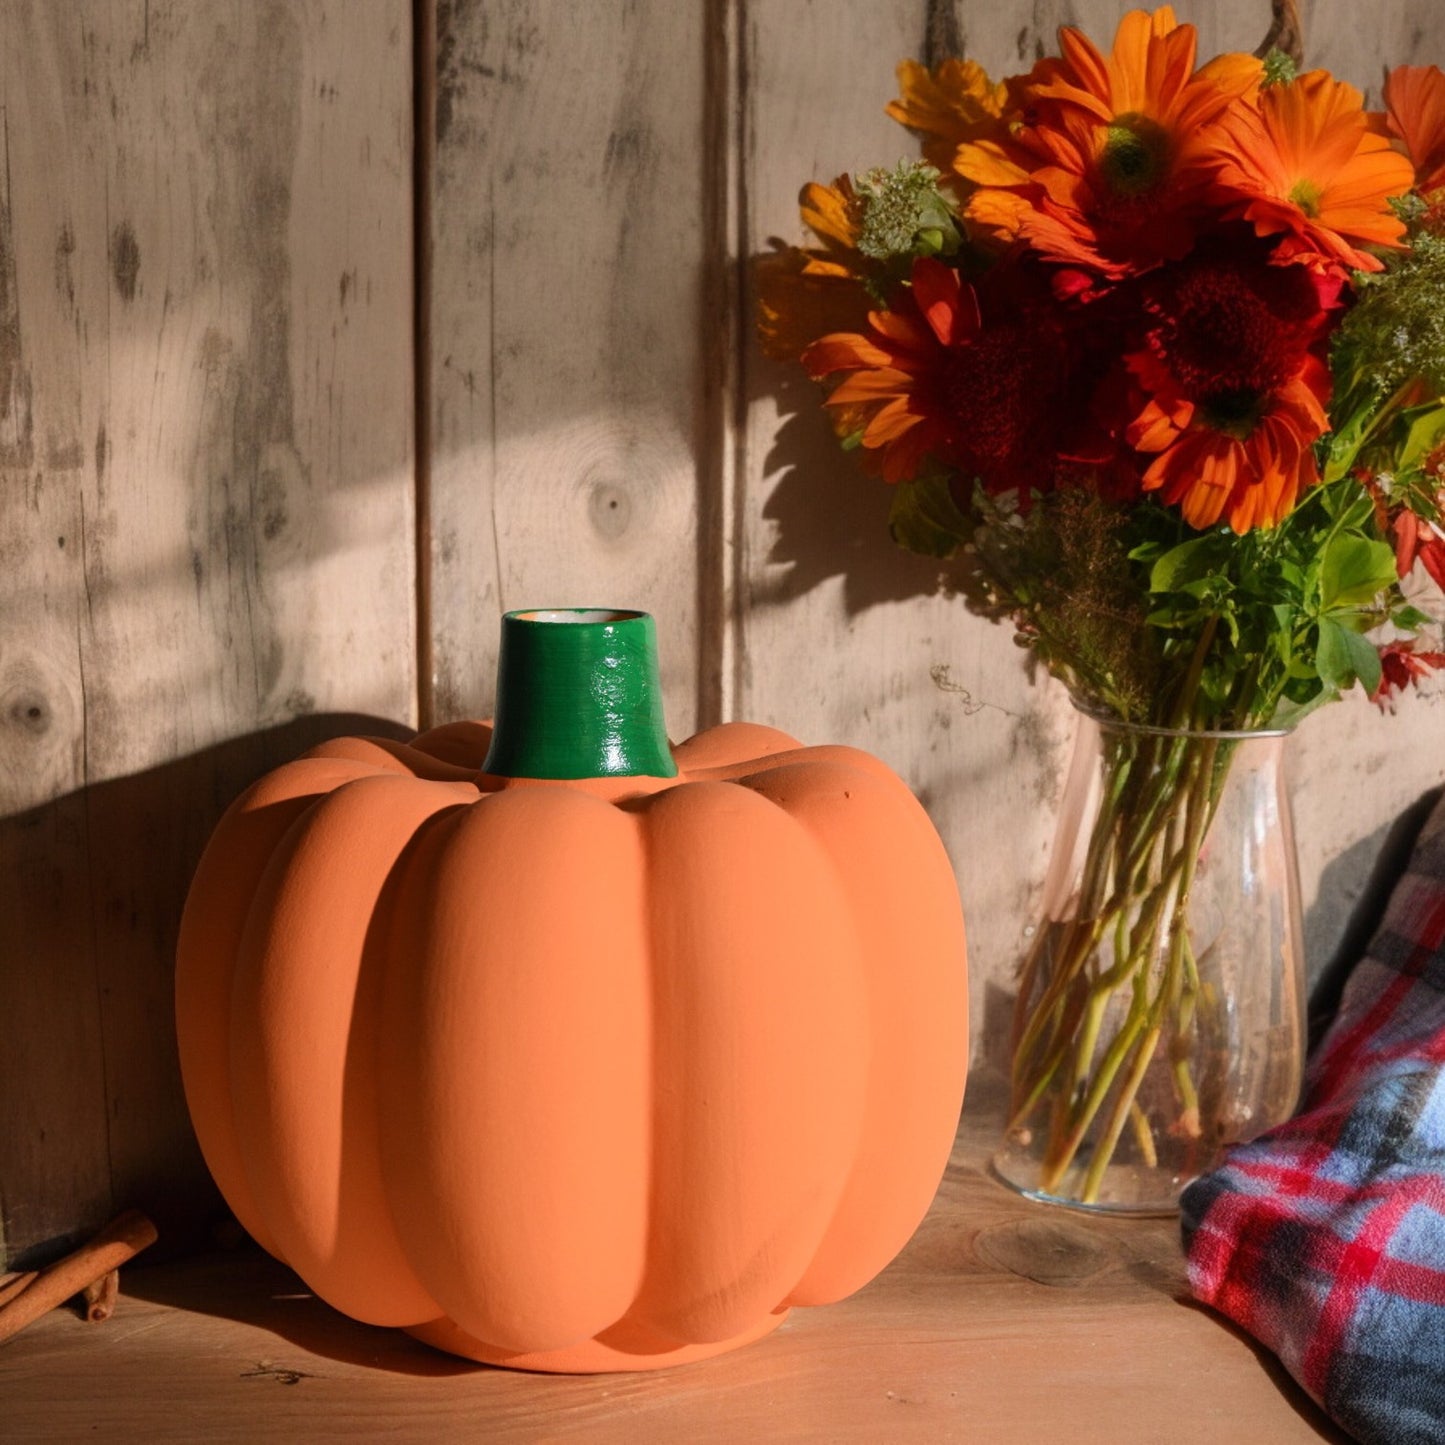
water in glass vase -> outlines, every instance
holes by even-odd
[[[1289,1116],[1296,1104],[1305,1051],[1305,1004],[1300,893],[1290,814],[1282,776],[1283,732],[1195,732],[1136,726],[1082,715],[1044,896],[1043,915],[1021,969],[1012,1040],[1009,1121],[993,1169],[1006,1183],[1032,1197],[1102,1212],[1171,1212],[1185,1183],[1216,1164],[1227,1144],[1256,1136]]]

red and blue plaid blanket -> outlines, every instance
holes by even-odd
[[[1191,1285],[1197,1297],[1227,1315],[1276,1353],[1294,1376],[1340,1425],[1368,1445],[1438,1445],[1445,1440],[1445,807],[1442,801],[1424,827],[1407,871],[1395,887],[1382,925],[1346,984],[1339,1013],[1309,1066],[1304,1106],[1292,1121],[1230,1152],[1224,1167],[1190,1185],[1181,1203]]]

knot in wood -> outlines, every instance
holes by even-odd
[[[1119,1261],[1111,1244],[1086,1228],[1067,1220],[1043,1219],[1017,1219],[986,1228],[974,1237],[974,1250],[982,1262],[1045,1285],[1068,1287],[1079,1285],[1113,1267]]]

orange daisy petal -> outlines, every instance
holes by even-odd
[[[979,141],[960,145],[955,159],[955,167],[959,174],[978,185],[1004,187],[1028,184],[1031,173],[1015,162],[997,141]]]
[[[1218,90],[1228,95],[1241,98],[1252,105],[1256,103],[1264,76],[1263,61],[1252,55],[1241,52],[1230,52],[1219,55],[1204,65],[1198,72],[1197,78],[1206,80]]]
[[[1292,510],[1302,489],[1318,480],[1312,451],[1284,409],[1262,419],[1246,441],[1202,426],[1187,430],[1176,443],[1156,457],[1146,472],[1143,483],[1146,490],[1161,490],[1166,503],[1178,506],[1187,524],[1201,530],[1217,524],[1223,517],[1236,532],[1276,525]]]
[[[1275,85],[1261,93],[1259,109],[1286,169],[1296,175],[1307,174],[1320,183],[1348,166],[1366,132],[1362,95],[1356,88],[1320,69],[1300,74],[1292,83]]]
[[[913,373],[886,366],[852,374],[839,384],[829,396],[829,404],[839,403],[876,401],[906,393],[913,385]]]
[[[1032,209],[1028,200],[1011,190],[978,190],[970,199],[966,208],[965,217],[973,234],[989,238],[1003,245],[1011,243],[1019,236],[1024,218]]]
[[[1152,454],[1163,450],[1172,443],[1189,424],[1195,408],[1187,401],[1172,412],[1161,405],[1157,398],[1152,398],[1126,430],[1126,441],[1137,450]]]
[[[915,317],[901,311],[872,311],[867,318],[872,329],[892,343],[894,347],[908,353],[924,354],[932,350],[935,344],[931,331]]]
[[[911,406],[909,397],[897,397],[875,412],[865,431],[863,438],[864,445],[870,447],[883,446],[896,440],[923,420],[923,415]]]
[[[851,250],[856,249],[861,223],[860,208],[848,177],[843,176],[832,187],[809,181],[803,188],[798,199],[803,222],[822,239]]]
[[[817,340],[803,352],[802,361],[811,376],[816,380],[837,371],[890,365],[893,359],[891,355],[865,336],[855,333],[833,333]]]
[[[1445,185],[1445,74],[1436,66],[1399,66],[1387,75],[1384,92],[1389,127],[1403,142],[1417,172],[1416,187],[1425,194]]]

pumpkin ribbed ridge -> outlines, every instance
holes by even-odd
[[[317,802],[288,830],[260,882],[239,947],[232,999],[231,1067],[236,1095],[251,1102],[236,1118],[238,1140],[254,1194],[285,1257],[317,1294],[338,1309],[370,1324],[415,1324],[441,1312],[410,1267],[382,1187],[377,1052],[381,987],[387,960],[373,929],[378,905],[400,855],[423,822],[441,810],[459,808],[458,789],[444,785],[421,788],[397,776],[377,775],[350,781]]]
[[[464,1330],[504,1353],[561,1348],[597,1334],[625,1311],[640,1279],[645,1249],[649,1090],[641,843],[635,818],[577,790],[527,789],[493,795],[428,836],[408,862],[396,904],[385,1012],[388,1024],[382,1071],[389,1084],[383,1118],[390,1192],[399,1215],[412,1222],[406,1245],[414,1266],[445,1312]],[[565,873],[567,907],[557,903],[558,873]]]
[[[837,876],[813,837],[790,813],[746,786],[701,780],[655,795],[646,805],[651,880],[657,1093],[648,1271],[632,1317],[652,1332],[683,1344],[714,1343],[738,1334],[752,1321],[778,1308],[812,1256],[833,1211],[857,1143],[867,1066],[863,968]]]

